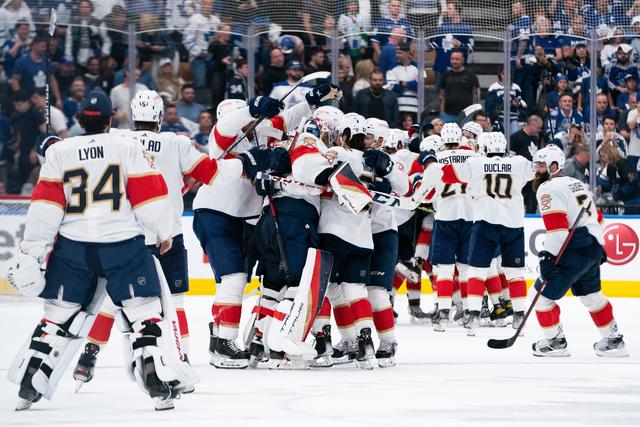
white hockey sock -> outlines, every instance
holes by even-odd
[[[224,339],[236,339],[238,335],[238,330],[241,316],[242,298],[246,283],[246,273],[237,273],[223,276],[217,287],[217,293],[214,305],[218,308],[218,337]]]

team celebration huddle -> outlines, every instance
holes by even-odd
[[[438,134],[417,124],[408,131],[393,129],[383,120],[340,111],[331,105],[343,96],[339,88],[327,82],[327,71],[306,75],[300,83],[310,85],[304,101],[285,109],[284,98],[256,97],[248,101],[228,99],[218,105],[207,155],[195,149],[188,137],[159,131],[164,115],[163,99],[153,90],[139,91],[130,103],[134,130],[111,129],[112,101],[99,91],[87,94],[76,115],[86,134],[63,139],[45,133],[36,144],[43,165],[33,193],[17,263],[8,274],[9,281],[21,294],[44,299],[44,315],[15,357],[8,378],[19,386],[17,410],[27,409],[42,398],[51,399],[61,378],[72,368],[77,389],[101,373],[95,366],[115,324],[125,336],[124,364],[132,380],[153,399],[155,410],[171,409],[180,395],[198,391],[198,374],[189,362],[189,354],[207,350],[189,347],[189,330],[183,297],[190,284],[183,233],[195,233],[217,282],[209,327],[209,363],[218,369],[331,369],[334,365],[350,363],[361,369],[391,368],[402,361],[402,343],[396,340],[395,325],[400,303],[394,305],[396,292],[406,282],[410,320],[442,333],[461,327],[471,337],[483,326],[513,327],[513,336],[507,340],[491,339],[488,346],[498,349],[512,346],[533,313],[545,335],[532,340],[531,352],[538,357],[569,357],[569,338],[563,332],[558,301],[570,290],[585,306],[602,337],[592,348],[602,358],[628,355],[611,304],[601,291],[600,266],[607,258],[603,248],[603,219],[586,184],[563,174],[564,152],[552,144],[537,151],[531,160],[510,153],[504,133],[486,131],[469,115],[444,125]],[[537,199],[546,231],[539,259],[539,278],[528,293],[525,280],[524,185],[536,179]],[[182,230],[183,195],[186,179],[201,184],[194,201],[193,230]],[[260,279],[259,299],[240,329],[244,290],[254,276]],[[423,276],[435,294],[433,307],[420,307]]]

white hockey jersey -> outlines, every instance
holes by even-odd
[[[590,207],[582,216],[575,228],[587,227],[589,233],[595,237],[600,244],[604,244],[602,224],[603,220],[601,212],[596,209],[591,193],[586,185],[575,178],[560,176],[543,183],[538,189],[536,195],[540,211],[547,231],[544,242],[544,249],[553,255],[557,255],[568,234],[568,230],[575,221],[582,208]]]
[[[28,214],[24,240],[47,247],[52,244],[57,233],[72,240],[83,242],[105,243],[118,242],[143,234],[141,224],[160,239],[165,240],[171,236],[172,217],[166,214],[171,208],[166,184],[149,153],[129,136],[104,133],[100,134],[68,138],[53,145],[47,151],[47,159],[42,167],[39,180],[32,194],[32,201]]]
[[[372,233],[377,234],[389,230],[397,230],[398,226],[397,224],[395,211],[400,210],[386,206],[373,203],[371,209]],[[396,195],[404,196],[409,192],[410,188],[409,178],[402,164],[398,162],[394,162],[394,166],[391,172],[385,177],[391,185],[392,190]]]
[[[320,216],[318,232],[322,234],[331,234],[357,247],[368,249],[373,249],[373,245],[370,210],[365,208],[356,215],[339,203],[338,198],[334,193],[327,193],[322,195]],[[356,176],[362,176],[364,169],[363,151],[352,149],[346,149],[342,147],[331,147],[325,155],[338,161],[348,162]]]
[[[392,160],[402,166],[402,168],[408,176],[412,181],[415,177],[423,172],[423,168],[418,161],[419,155],[410,151],[407,149],[401,149],[392,155]],[[404,210],[396,209],[394,212],[395,219],[398,226],[402,225],[408,221],[414,216],[415,212],[410,210]]]
[[[445,184],[443,183],[439,189],[438,194],[433,203],[435,210],[434,220],[443,221],[454,221],[460,219],[468,221],[473,221],[474,215],[471,196],[467,191],[467,184]],[[437,153],[438,163],[444,165],[448,164],[461,165],[465,163],[469,158],[479,156],[475,151],[460,149],[442,151]]]
[[[243,172],[243,163],[238,159],[232,159],[217,161],[206,156],[195,148],[188,137],[169,132],[158,133],[150,131],[129,131],[131,136],[140,143],[148,151],[165,180],[168,188],[168,192],[172,207],[173,226],[172,236],[182,234],[182,223],[181,219],[184,208],[182,190],[184,186],[184,176],[188,176],[206,185],[221,185],[230,181],[239,180]],[[156,238],[149,230],[145,230],[146,245],[156,244]]]
[[[462,164],[437,164],[438,168],[428,167],[422,182],[429,188],[437,187],[439,182],[446,184],[453,184],[458,183],[467,184],[467,192],[474,198],[473,213],[473,221],[483,221],[512,228],[519,228],[524,226],[524,203],[522,193],[523,186],[535,176],[532,162],[521,156],[512,157],[472,157]]]

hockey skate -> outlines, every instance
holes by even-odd
[[[482,307],[480,312],[479,325],[479,326],[484,327],[488,327],[492,326],[491,317],[491,312],[488,305],[488,297],[485,295],[483,298]]]
[[[594,343],[593,347],[597,356],[604,357],[625,357],[629,356],[624,343],[622,334],[617,336],[609,337],[602,338],[599,342]]]
[[[352,362],[356,357],[358,346],[357,342],[354,338],[350,340],[342,340],[335,346],[333,348],[332,360],[334,364],[344,364]]]
[[[37,402],[41,399],[42,395],[36,391],[31,382],[33,375],[38,371],[39,367],[40,361],[36,359],[31,359],[20,385],[19,393],[18,394],[19,398],[15,410],[20,411],[29,409],[33,403]]]
[[[174,399],[179,396],[180,393],[175,391],[172,386],[172,384],[162,382],[157,375],[152,357],[150,357],[145,359],[143,373],[145,379],[145,383],[151,398],[153,399],[155,410],[160,411],[174,409]]]
[[[513,329],[518,329],[524,320],[524,315],[525,315],[524,311],[520,311],[516,312],[513,312],[513,316],[512,325]],[[520,332],[520,336],[524,336],[524,329]]]
[[[372,370],[374,366],[373,365],[373,360],[375,357],[375,352],[370,328],[363,328],[360,332],[360,334],[357,339],[358,348],[355,361],[356,365],[361,369],[368,370]]]
[[[457,303],[459,304],[455,304],[455,312],[453,318],[453,322],[459,325],[462,325],[463,319],[464,321],[465,311],[462,303]]]
[[[409,304],[408,309],[410,317],[410,324],[427,324],[430,320],[429,314],[423,312],[420,306],[420,300],[409,300]]]
[[[494,327],[507,327],[507,310],[504,303],[504,300],[500,296],[500,302],[494,306],[490,316],[490,319]]]
[[[310,364],[311,367],[331,367],[334,363],[332,357],[334,352],[331,341],[331,325],[325,325],[322,330],[315,335],[315,349],[318,355]]]
[[[475,310],[471,310],[473,311],[469,311],[468,317],[464,321],[463,325],[466,330],[467,336],[475,336],[476,330],[480,324],[480,312]]]
[[[439,311],[438,315],[431,320],[432,322],[433,330],[437,332],[443,332],[446,330],[446,326],[449,320],[450,310],[448,309],[443,309]]]
[[[538,341],[532,345],[533,355],[539,357],[566,357],[571,356],[567,346],[567,342],[563,334],[561,333],[551,339],[546,338]]]
[[[211,358],[210,364],[211,364],[217,368],[224,369],[243,369],[248,367],[250,357],[249,352],[240,349],[235,341],[231,339],[218,338],[216,339],[215,350]]]
[[[380,345],[378,349],[375,354],[375,358],[377,359],[378,365],[381,368],[391,367],[395,366],[395,355],[397,347],[397,343],[393,342],[381,341]]]
[[[262,335],[256,334],[253,339],[249,346],[249,353],[250,357],[249,362],[249,368],[256,368],[259,362],[263,361],[264,351],[264,345],[262,341]]]
[[[77,393],[83,385],[93,379],[97,355],[100,350],[100,347],[94,343],[88,342],[85,346],[84,352],[80,356],[73,373],[73,377],[76,381],[76,385],[75,392]]]
[[[305,370],[309,369],[309,363],[305,360],[301,358],[292,358],[284,352],[278,351],[270,351],[269,359],[267,363],[268,369],[273,370]]]

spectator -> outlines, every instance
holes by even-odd
[[[631,94],[635,94],[637,91],[637,81],[635,77],[631,74],[627,74],[624,81],[625,85],[626,92],[618,94],[615,108],[619,111],[629,110],[629,98]]]
[[[184,82],[180,77],[178,77],[174,71],[172,60],[165,57],[159,61],[155,82],[156,89],[162,96],[166,98],[172,103],[176,101],[180,93],[180,90]]]
[[[534,51],[536,61],[532,67],[532,71],[534,91],[537,94],[536,99],[537,106],[536,110],[543,111],[546,104],[547,93],[555,89],[554,76],[555,76],[562,71],[557,61],[552,57],[548,57],[545,53],[543,47],[539,46],[535,46]]]
[[[383,88],[384,82],[384,77],[381,71],[375,69],[370,75],[370,88],[361,90],[354,99],[353,111],[368,118],[373,117],[386,121],[392,129],[401,126],[400,120],[398,100],[396,95],[392,92]]]
[[[548,94],[546,102],[545,114],[553,110],[558,108],[560,99],[563,95],[567,94],[572,96],[569,86],[569,82],[567,76],[563,74],[558,74],[555,79],[556,85],[556,89]]]
[[[248,95],[247,80],[249,73],[249,67],[246,61],[242,58],[235,59],[234,74],[230,79],[226,91],[225,99],[239,99],[248,100]]]
[[[609,89],[613,92],[614,100],[618,94],[627,92],[625,85],[625,80],[627,75],[631,75],[636,81],[640,78],[637,67],[630,62],[631,53],[633,49],[630,45],[624,43],[618,46],[616,53],[616,64],[609,69],[608,80]]]
[[[191,65],[192,79],[195,90],[201,89],[206,87],[207,79],[207,66],[209,40],[220,24],[220,20],[217,16],[213,15],[213,0],[201,0],[199,12],[192,15],[189,21],[188,27],[184,30],[183,41],[184,46],[189,53],[189,61]]]
[[[110,13],[104,17],[104,20],[107,31],[108,42],[111,46],[109,55],[116,63],[118,68],[122,66],[127,54],[128,42],[126,30],[128,25],[126,12],[122,6],[115,4]],[[145,36],[143,33],[141,39]]]
[[[605,94],[599,93],[601,94],[596,95],[596,121],[597,127],[596,132],[601,132],[603,123],[605,117],[616,117],[616,113],[610,108],[608,98]],[[584,125],[586,132],[590,132],[590,120],[584,123]],[[585,110],[585,115],[582,117],[590,117],[590,109],[587,107]]]
[[[140,16],[141,35],[138,44],[138,50],[140,57],[141,63],[147,66],[151,62],[151,75],[157,75],[160,62],[167,62],[163,59],[168,59],[172,64],[176,53],[175,43],[170,35],[167,31],[159,31],[160,26],[157,15],[149,13],[142,13]],[[174,67],[174,71],[177,71],[177,67]]]
[[[160,132],[173,132],[177,134],[182,135],[190,136],[189,129],[185,126],[180,117],[176,108],[175,104],[168,104],[165,108],[163,119],[161,126]]]
[[[619,133],[624,137],[626,141],[629,141],[631,137],[631,131],[629,127],[627,122],[629,115],[629,113],[637,108],[637,93],[631,93],[629,96],[628,108],[621,111],[618,115],[618,121],[617,128],[619,129]]]
[[[282,52],[285,56],[285,63],[292,59],[296,59],[300,60],[304,57],[305,47],[303,40],[299,37],[290,34],[286,34],[279,37],[276,45]]]
[[[578,0],[564,0],[559,8],[555,12],[555,14],[552,13],[553,23],[553,29],[558,33],[562,33],[566,34],[570,33],[570,24],[572,20],[575,16],[580,16],[579,13]]]
[[[465,68],[464,63],[464,56],[462,52],[457,50],[452,52],[450,60],[452,68],[443,75],[441,86],[439,93],[440,103],[440,118],[446,123],[455,122],[459,113],[468,106],[473,104],[480,99],[480,87],[477,75],[472,71]]]
[[[66,117],[67,123],[67,128],[70,129],[77,123],[75,116],[86,93],[86,86],[83,78],[79,76],[72,81],[70,88],[70,96],[63,101],[63,111]]]
[[[586,112],[588,111],[590,104],[591,82],[591,76],[587,76],[582,79],[580,86],[580,91],[578,95],[577,105],[580,112],[584,111],[583,115],[587,115]],[[602,67],[598,64],[597,69],[596,94],[605,94],[610,99],[612,99],[608,85],[607,79],[604,75]]]
[[[287,79],[275,84],[269,96],[273,98],[280,99],[294,87],[299,82],[303,75],[302,64],[297,60],[290,60],[286,66]],[[304,85],[300,85],[285,99],[284,103],[287,108],[296,105],[301,102],[305,102],[305,94],[311,89]]]
[[[472,116],[471,120],[481,125],[484,132],[488,132],[492,131],[492,126],[488,116],[486,112],[482,110],[480,110],[472,114]]]
[[[72,24],[65,40],[65,56],[73,61],[81,67],[85,67],[89,59],[94,56],[103,57],[108,56],[111,50],[111,41],[107,34],[106,26],[101,22],[92,16],[93,6],[90,0],[81,0],[78,4],[78,14],[73,14]]]
[[[391,34],[388,38],[388,42],[382,46],[379,64],[381,70],[383,74],[397,65],[397,46],[405,42],[406,36],[405,30],[401,27],[395,27],[391,32]]]
[[[532,40],[530,36],[532,24],[530,18],[526,13],[524,4],[522,0],[517,0],[512,3],[512,10],[513,28],[511,34],[513,41],[511,45],[512,71],[514,69],[514,81],[523,91],[523,99],[528,107],[532,107],[534,103],[534,94],[532,86],[533,79],[532,68],[532,64],[527,59],[533,58]]]
[[[402,112],[400,118],[401,122],[400,129],[401,129],[405,131],[409,131],[416,121],[415,115],[412,113],[406,112]]]
[[[44,39],[40,37],[36,37],[32,41],[29,54],[22,57],[17,61],[15,65],[11,82],[11,89],[16,92],[22,89],[30,94],[38,89],[45,88],[46,80],[44,54],[46,47],[46,43]],[[49,76],[51,90],[56,99],[56,105],[60,107],[62,104],[62,99],[55,76]]]
[[[602,64],[605,68],[612,66],[617,62],[617,51],[620,45],[624,43],[624,36],[625,32],[623,28],[620,27],[610,30],[610,36],[604,40],[604,44],[600,52],[600,60]]]
[[[590,75],[590,59],[586,44],[583,42],[576,45],[574,55],[566,64],[567,72],[567,76],[573,90],[573,93],[579,93],[581,90],[582,80]],[[579,111],[582,111],[582,106],[578,104]]]
[[[64,99],[69,96],[69,91],[71,83],[77,75],[76,68],[76,64],[68,59],[69,58],[62,57],[56,65],[50,67],[53,71],[60,90],[61,97]]]
[[[640,60],[640,2],[636,1],[634,3],[634,8],[637,8],[638,10],[634,15],[631,21],[631,25],[634,32],[633,37],[630,44],[633,48],[633,63],[637,65]]]
[[[262,78],[262,93],[266,95],[270,94],[275,84],[276,83],[287,79],[287,74],[284,67],[285,63],[285,57],[282,51],[278,48],[275,48],[270,51],[270,63],[264,70]]]
[[[574,147],[574,155],[566,161],[563,171],[563,175],[574,178],[584,183],[589,184],[589,173],[588,169],[590,161],[590,153],[587,145],[581,144]]]
[[[129,72],[126,68],[124,72],[125,77],[123,83],[116,86],[112,89],[109,96],[110,96],[112,102],[112,106],[115,112],[114,116],[113,116],[116,122],[116,127],[123,129],[129,128],[128,120],[130,99],[129,98],[129,78],[128,76]],[[148,87],[140,83],[135,83],[135,93],[136,93],[142,90],[148,90]],[[135,72],[136,82],[138,79],[141,72],[137,69]]]
[[[353,96],[356,96],[358,92],[369,87],[369,77],[371,73],[375,68],[373,61],[369,59],[366,60],[358,61],[355,66],[355,73],[352,90]]]
[[[197,132],[193,135],[192,139],[194,140],[195,146],[198,150],[204,153],[208,154],[209,150],[208,142],[210,134],[213,128],[213,119],[212,115],[209,111],[205,110],[200,112],[197,122],[198,124],[198,128]]]
[[[389,0],[388,9],[388,16],[382,16],[377,23],[373,34],[370,39],[374,53],[373,58],[375,62],[380,62],[382,72],[385,73],[386,69],[382,68],[382,49],[390,40],[390,36],[394,31],[394,29],[400,29],[401,34],[413,37],[414,33],[409,20],[400,16],[402,6],[400,0]]]
[[[358,4],[357,0],[347,0],[346,5],[346,13],[340,14],[338,21],[338,31],[342,38],[346,52],[348,52],[350,57],[354,60],[361,57],[365,54],[367,45],[365,29],[360,15],[358,12]]]
[[[583,129],[582,125],[578,124],[573,124],[568,133],[561,134],[559,139],[555,139],[548,142],[547,141],[547,145],[554,144],[563,149],[566,158],[572,156],[576,148],[581,145],[585,145],[589,144],[587,137]]]
[[[442,76],[449,68],[451,52],[455,49],[463,52],[466,61],[468,54],[473,51],[474,41],[471,27],[461,19],[461,8],[458,1],[448,1],[447,8],[442,14],[442,23],[438,26],[437,33],[439,36],[433,39],[432,45],[436,51],[436,56],[433,68],[436,73],[436,80],[435,85],[436,93],[439,92]]]
[[[319,46],[309,48],[309,59],[306,65],[305,70],[305,75],[320,71],[329,71],[329,67],[327,67],[326,62],[326,56],[325,52],[323,48]]]
[[[107,93],[111,92],[112,83],[102,75],[102,62],[100,58],[96,57],[92,57],[87,62],[87,66],[83,75],[82,76],[85,82],[87,93],[97,90]]]
[[[30,161],[29,156],[38,135],[46,131],[45,116],[32,105],[29,93],[24,90],[19,90],[14,93],[13,98],[15,113],[12,119],[12,124],[18,144],[18,185],[21,186],[27,179],[33,166]]]
[[[432,127],[432,134],[439,135],[444,125],[444,123],[441,119],[436,117],[437,118],[432,119],[430,123]]]
[[[628,154],[628,148],[625,139],[617,131],[617,122],[615,117],[610,115],[606,115],[603,120],[602,129],[596,135],[596,152],[602,144],[610,143],[618,148],[620,156],[626,158]]]
[[[10,0],[4,2],[2,7],[0,7],[0,40],[4,41],[13,38],[16,23],[24,21],[28,24],[29,30],[29,37],[34,38],[36,34],[36,28],[33,22],[31,11],[26,3],[21,0]]]
[[[46,98],[44,89],[40,89],[32,94],[31,101],[34,107],[45,117],[50,111],[50,126],[52,131],[62,138],[65,138],[69,136],[66,117],[63,112],[54,106],[50,106],[48,112],[47,109]]]
[[[417,90],[419,82],[425,80],[420,78],[418,69],[412,58],[410,44],[404,43],[397,48],[397,56],[398,64],[386,73],[386,80],[388,84],[398,97],[399,111],[402,113],[412,113],[414,123],[417,119],[418,104],[417,95]]]
[[[559,107],[551,112],[547,117],[545,125],[545,132],[549,140],[558,139],[568,136],[569,131],[573,126],[578,125],[582,126],[583,120],[582,116],[573,106],[573,98],[568,94],[560,97],[559,103]]]
[[[177,108],[179,116],[187,119],[193,122],[197,122],[199,117],[200,113],[205,110],[204,106],[196,102],[195,101],[195,92],[194,87],[190,84],[184,84],[181,89],[181,100],[176,103]]]
[[[344,96],[339,101],[339,107],[343,112],[347,112],[351,111],[354,98],[351,88],[350,80],[351,68],[351,63],[350,58],[343,54],[340,54],[339,58],[338,77],[338,84]]]
[[[407,0],[407,11],[410,22],[417,23],[426,30],[426,36],[432,36],[438,23],[439,15],[439,6],[444,3],[441,3],[437,0]]]
[[[585,24],[583,16],[579,14],[574,14],[570,19],[568,28],[562,31],[563,34],[558,37],[558,41],[561,48],[567,47],[569,46],[574,48],[580,44],[584,44],[586,40],[590,38],[585,29]],[[577,4],[574,1],[573,4]]]
[[[497,128],[502,130],[504,119],[504,88],[503,84],[504,74],[504,67],[500,65],[498,73],[498,81],[493,83],[488,90],[485,102],[485,110],[489,116],[492,123],[497,123]],[[510,93],[511,104],[510,113],[510,127],[509,129],[510,135],[516,132],[520,129],[520,121],[524,121],[526,116],[526,105],[522,99],[522,92],[518,84],[512,83]]]
[[[223,100],[227,86],[227,77],[229,73],[233,68],[233,48],[230,43],[231,35],[231,27],[227,24],[221,24],[214,37],[211,38],[208,50],[213,64],[210,68],[211,88],[212,99],[211,104],[214,108]]]
[[[594,0],[592,8],[588,9],[586,16],[587,23],[590,28],[611,28],[617,25],[627,25],[625,12],[621,1],[599,0]]]
[[[317,41],[316,41],[318,29],[323,28],[324,22],[324,18],[330,14],[329,6],[327,0],[303,0],[302,5],[302,24],[304,31],[304,37],[308,40],[304,40],[309,46],[318,45]]]
[[[562,59],[562,54],[560,46],[557,39],[554,34],[549,20],[545,18],[539,18],[536,23],[535,28],[536,35],[533,42],[535,47],[541,47],[544,51],[545,56],[557,59],[558,60]]]
[[[20,58],[29,52],[31,42],[29,24],[25,21],[20,21],[15,24],[15,33],[13,38],[6,40],[2,48],[4,63],[4,71],[7,76],[12,76],[15,62]]]
[[[540,134],[544,124],[542,119],[536,115],[531,115],[527,120],[526,124],[523,128],[511,135],[510,140],[510,150],[514,152],[516,155],[520,155],[531,161],[534,155],[541,146],[540,141]]]
[[[598,151],[599,165],[596,172],[596,185],[597,183],[595,198],[596,205],[615,206],[623,205],[623,203],[615,198],[614,194],[619,187],[619,176],[617,173],[617,166],[622,159],[616,146],[612,144],[604,144]],[[627,169],[628,165],[622,169]],[[615,208],[614,212],[618,211]]]
[[[15,159],[15,153],[11,146],[12,140],[12,131],[11,122],[4,112],[0,112],[0,186],[4,186],[4,192],[0,190],[0,194],[6,194],[7,189],[9,168],[13,166]]]

